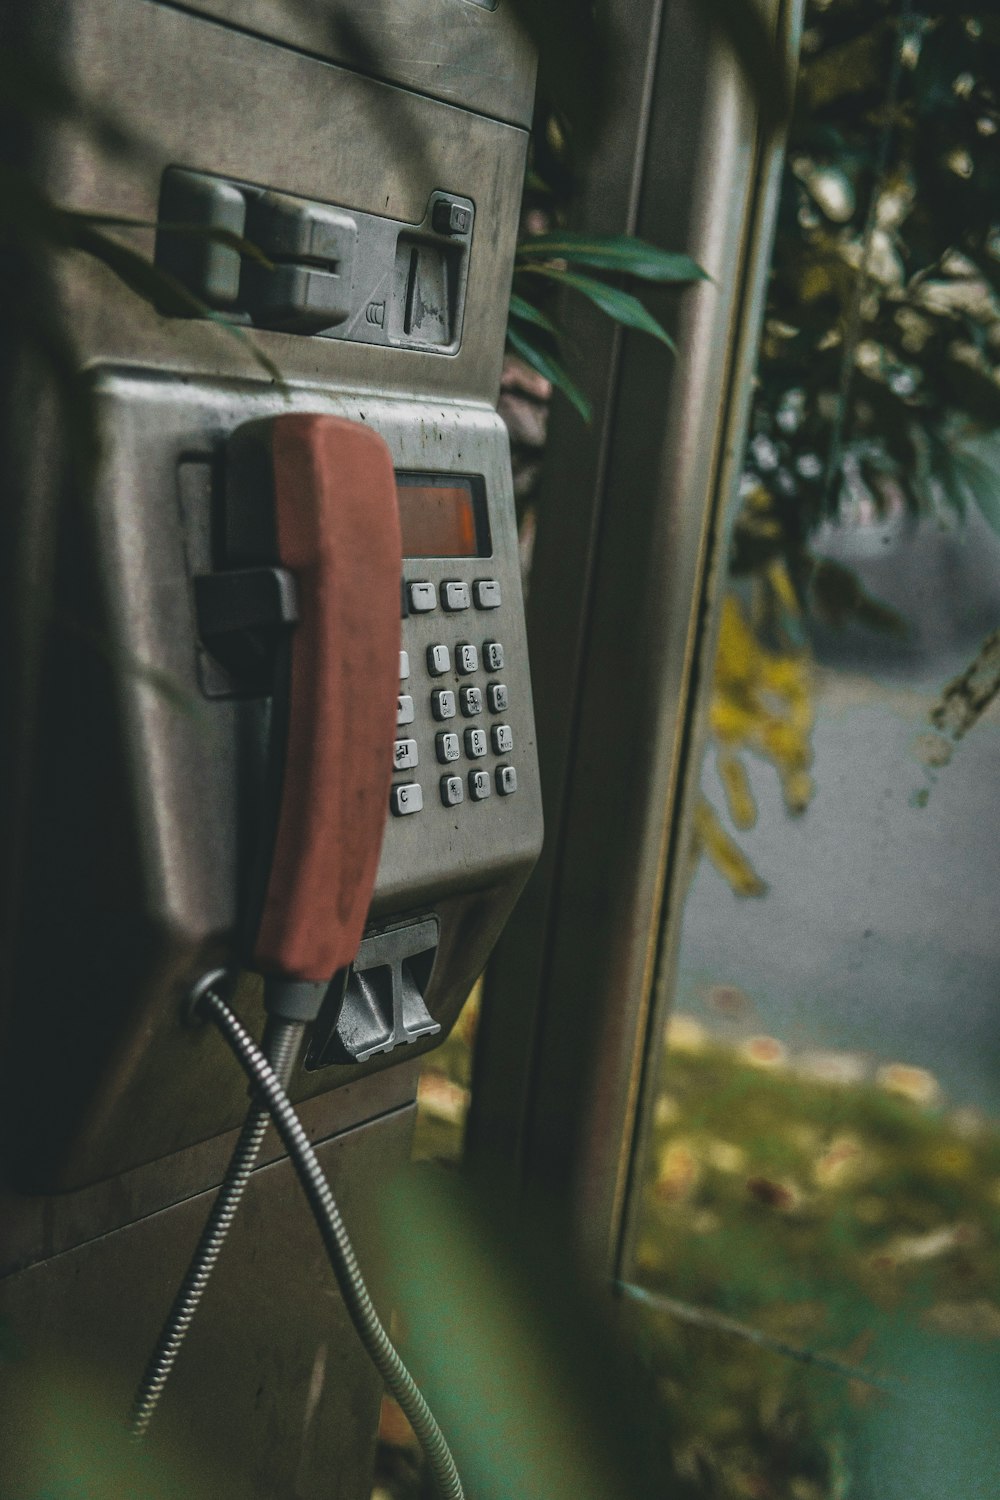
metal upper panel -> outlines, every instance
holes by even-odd
[[[494,10],[472,0],[299,0],[189,0],[183,8],[205,14],[240,29],[278,41],[417,92],[518,125],[529,126],[532,114],[535,76],[534,51],[509,5],[502,0]]]
[[[66,126],[51,157],[50,191],[62,206],[152,223],[156,219],[163,171],[179,165],[413,225],[423,221],[431,193],[441,190],[474,201],[476,211],[460,349],[453,354],[370,346],[256,329],[249,336],[289,380],[495,401],[498,387],[527,136],[522,130],[383,83],[182,11],[139,0],[78,0],[67,18],[66,59],[82,94],[110,112],[140,146],[131,155],[104,153],[92,137]],[[249,342],[207,321],[162,317],[99,264],[78,255],[64,261],[62,280],[76,342],[86,363],[107,360],[214,375],[262,376]],[[126,231],[136,248],[152,256],[153,230]]]

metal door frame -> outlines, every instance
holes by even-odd
[[[666,289],[648,300],[677,340],[677,356],[587,310],[573,320],[581,383],[594,402],[594,422],[586,430],[563,402],[553,408],[528,602],[528,627],[547,832],[545,850],[488,969],[469,1127],[469,1152],[520,1192],[560,1202],[584,1270],[602,1279],[620,1276],[628,1250],[632,1179],[642,1143],[642,1104],[656,1066],[672,987],[692,804],[704,743],[706,695],[698,691],[713,660],[732,506],[745,434],[783,155],[781,139],[761,129],[748,85],[696,0],[616,0],[611,8],[623,39],[612,109],[585,177],[573,227],[601,233],[632,233],[693,256],[713,279],[683,290]],[[802,0],[773,0],[769,10],[784,58],[797,55]]]

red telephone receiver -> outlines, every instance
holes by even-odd
[[[259,560],[261,510],[269,508],[266,551],[296,582],[299,620],[291,631],[287,671],[284,760],[272,850],[250,961],[267,977],[324,983],[356,957],[372,896],[388,809],[399,675],[401,539],[393,461],[384,439],[360,423],[329,415],[293,413],[254,423],[234,434],[227,525],[233,547],[246,561]]]

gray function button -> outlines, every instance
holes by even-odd
[[[447,581],[442,584],[442,603],[444,608],[449,611],[458,611],[468,609],[470,605],[469,585],[463,581]]]
[[[487,687],[487,699],[490,711],[496,713],[505,711],[508,707],[508,691],[506,685],[501,683],[490,683]]]
[[[442,803],[446,806],[454,806],[464,801],[464,788],[461,776],[452,775],[440,777],[440,791]]]
[[[490,671],[500,671],[504,665],[504,651],[501,643],[493,641],[488,641],[483,643],[483,658],[486,669]]]
[[[473,581],[473,598],[478,609],[493,609],[499,607],[501,602],[500,587],[498,581],[490,579]]]
[[[423,807],[422,790],[418,783],[409,783],[392,786],[390,804],[392,813],[397,816],[403,816],[420,811]]]
[[[499,754],[509,753],[513,748],[513,740],[511,728],[507,724],[492,725],[491,735],[494,751]]]
[[[441,721],[455,717],[456,711],[455,696],[452,690],[436,690],[431,693],[431,707],[434,718]]]
[[[517,779],[515,767],[505,766],[497,768],[496,775],[497,789],[501,796],[512,795],[517,789]]]
[[[409,676],[409,658],[407,650],[400,650],[399,655],[399,675],[401,680],[406,680]]]
[[[459,644],[456,648],[456,663],[458,672],[464,675],[475,673],[478,669],[479,665],[477,648],[470,644]]]
[[[471,799],[475,801],[483,800],[489,797],[491,793],[491,782],[489,773],[484,770],[475,770],[468,773],[468,780]]]
[[[418,747],[415,739],[409,738],[395,741],[393,762],[394,770],[400,770],[415,767],[418,763]]]
[[[409,582],[408,589],[410,610],[415,613],[427,612],[435,609],[437,604],[436,586],[431,582],[425,581]]]
[[[464,734],[466,753],[469,758],[483,758],[487,752],[487,738],[485,732],[480,729],[467,729]]]
[[[482,713],[482,696],[480,688],[470,687],[464,687],[459,690],[459,696],[462,713],[465,717],[472,717]]]
[[[435,737],[436,752],[439,763],[446,764],[456,761],[460,755],[460,746],[459,737],[456,733],[448,732],[438,732]]]
[[[397,725],[405,725],[414,721],[414,708],[412,695],[399,694],[397,700]]]
[[[443,675],[450,671],[451,663],[449,648],[442,644],[434,644],[427,647],[427,663],[428,671],[433,675],[438,676]]]

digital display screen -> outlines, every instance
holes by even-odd
[[[435,557],[477,557],[490,555],[490,543],[483,482],[479,477],[398,473],[396,478],[403,556],[410,558]]]

